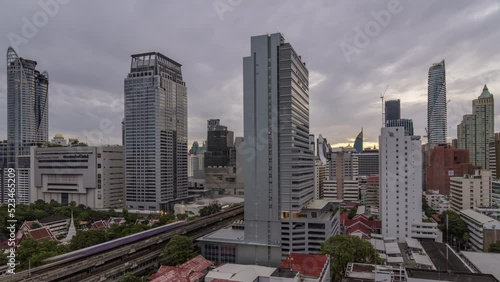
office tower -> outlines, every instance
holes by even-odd
[[[356,179],[357,175],[356,176],[357,171],[354,166],[353,155],[357,152],[351,147],[349,146],[345,148],[332,148],[329,161],[328,162],[328,180],[336,180],[336,192],[335,194],[339,200],[344,199],[344,184],[348,181]]]
[[[450,185],[450,177],[460,177],[466,174],[473,174],[478,167],[476,167],[469,162],[469,151],[466,149],[457,149],[453,148],[448,145],[440,145],[429,150],[429,161],[426,170],[426,190],[432,190],[437,192],[442,195],[449,195]]]
[[[349,180],[345,179],[340,182],[337,180],[332,180],[328,179],[323,182],[323,188],[321,192],[323,199],[333,200],[354,201],[360,201],[360,180]]]
[[[331,152],[331,147],[327,140],[323,138],[321,134],[318,136],[317,143],[317,156],[322,163],[323,165],[327,165],[329,161]],[[327,177],[329,173],[330,172],[327,172]]]
[[[443,59],[440,63],[435,63],[429,68],[428,77],[428,96],[427,119],[428,143],[442,144],[446,143],[447,131],[447,111],[446,88],[446,81],[445,62]]]
[[[316,143],[315,145],[315,138],[314,134],[310,134],[309,137],[309,148],[312,152],[314,156],[316,154],[315,147]]]
[[[228,131],[226,126],[220,125],[219,119],[216,120],[212,119],[207,121],[207,149],[204,155],[205,163],[204,168],[213,167],[226,167],[230,165],[230,148],[234,147],[234,135],[232,131]],[[212,121],[217,121],[217,124],[216,124]]]
[[[160,210],[173,211],[173,205],[187,196],[187,96],[186,85],[182,78],[181,65],[175,61],[157,52],[132,55],[130,72],[124,82],[125,110],[124,126],[125,130],[126,203],[127,208],[143,210]]]
[[[386,127],[404,127],[406,134],[411,136],[412,135],[414,134],[413,123],[412,119],[397,119],[395,120],[387,120],[386,125]]]
[[[220,126],[220,119],[211,119],[207,121],[207,131],[214,130],[219,124]]]
[[[494,141],[494,100],[493,96],[485,85],[481,94],[477,99],[473,100],[473,105],[472,114],[464,115],[462,122],[457,127],[458,147],[462,149],[469,149],[471,163],[476,166],[480,166],[484,169],[489,169],[489,160],[488,162],[489,147],[490,143]]]
[[[394,120],[399,119],[401,118],[401,114],[400,101],[399,99],[395,100],[387,100],[385,103],[385,122],[387,122],[389,120]]]
[[[45,71],[41,73],[36,69],[37,62],[19,57],[13,48],[9,47],[7,53],[7,103],[8,141],[12,147],[14,155],[26,155],[30,151],[25,145],[31,145],[48,142],[48,73]]]
[[[453,210],[457,212],[468,209],[474,209],[474,207],[490,207],[492,202],[492,190],[491,171],[485,170],[476,170],[475,174],[469,175],[465,175],[461,177],[452,177],[450,180],[450,198],[452,211]]]
[[[358,177],[379,176],[379,150],[375,149],[364,149],[361,153],[357,153],[353,154],[353,164],[354,170],[353,175],[357,175]]]
[[[323,185],[325,181],[327,178],[326,169],[326,165],[322,163],[318,158],[315,159],[314,174],[314,198],[317,199],[322,199],[324,198],[323,191]]]
[[[355,140],[354,147],[357,153],[361,153],[363,150],[363,128],[360,133],[358,135]]]
[[[492,179],[497,179],[500,174],[500,133],[494,133],[494,141],[489,143],[489,168],[492,172]]]
[[[235,146],[234,133],[221,124],[219,119],[212,119],[207,121],[207,149],[204,155],[205,160],[204,171],[205,186],[210,192],[212,196],[221,195],[243,195],[243,181],[237,181],[238,168],[236,167],[238,150],[242,147]]]
[[[421,156],[422,158],[420,136],[413,136],[405,134],[405,129],[402,127],[386,127],[381,129],[381,134],[379,139],[380,149],[380,162],[381,166],[380,177],[380,217],[382,221],[382,233],[384,237],[393,237],[397,238],[399,242],[404,242],[405,238],[411,237],[412,224],[422,222],[422,167]]]
[[[314,193],[314,157],[309,147],[309,91],[308,70],[305,64],[290,44],[286,42],[280,33],[251,37],[251,56],[243,58],[244,81],[244,150],[250,157],[244,158],[245,176],[245,243],[255,246],[251,254],[257,263],[277,262],[282,255],[291,252],[319,252],[319,245],[308,239],[309,235],[320,231],[319,240],[325,240],[335,232],[333,208],[329,203],[322,201],[317,203],[313,201]]]
[[[30,199],[30,146],[35,146],[39,144],[48,142],[48,73],[45,71],[41,72],[36,69],[37,63],[36,61],[19,57],[13,48],[9,47],[7,51],[7,140],[8,144],[7,153],[7,167],[16,168],[17,198],[17,203],[29,203]],[[4,195],[6,190],[2,189]]]

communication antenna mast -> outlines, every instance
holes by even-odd
[[[387,85],[383,93],[382,92],[380,96],[382,107],[382,127],[385,127],[385,112],[384,108],[385,110],[384,100],[384,96],[389,86],[390,85]]]

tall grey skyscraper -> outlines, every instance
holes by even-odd
[[[144,210],[172,210],[174,204],[187,196],[187,98],[186,85],[182,78],[181,65],[175,61],[157,52],[132,55],[130,72],[124,82],[125,110],[124,122],[126,186],[126,204],[128,208]]]
[[[36,69],[37,62],[19,57],[13,48],[9,47],[7,53],[7,124],[7,138],[11,152],[10,157],[27,154],[29,153],[29,146],[40,143],[48,142],[48,73],[45,71],[41,73]]]
[[[482,92],[478,98],[473,101],[473,113],[464,115],[461,123],[457,127],[457,141],[458,148],[469,150],[470,158],[471,163],[476,166],[480,166],[484,169],[489,169],[489,144],[495,140],[494,125],[495,116],[494,111],[494,98],[485,84]]]
[[[308,70],[302,59],[280,33],[251,37],[251,55],[243,58],[244,140],[242,146],[236,145],[237,149],[236,163],[244,168],[243,175],[245,203],[244,208],[244,230],[237,226],[230,232],[215,232],[200,239],[202,254],[208,259],[221,263],[256,264],[270,266],[276,266],[281,262],[281,258],[291,252],[306,253],[320,253],[320,244],[339,231],[339,204],[323,200],[314,200],[314,155],[309,146],[309,91]]]
[[[271,35],[254,36],[251,40],[251,56],[244,58],[244,136],[245,150],[252,154],[254,158],[246,158],[245,169],[245,237],[258,243],[269,244],[279,242],[281,237],[281,216],[286,216],[299,211],[307,202],[313,199],[314,185],[314,157],[309,149],[309,107],[308,70],[295,51],[279,32]]]
[[[446,88],[446,81],[445,62],[443,59],[440,63],[435,63],[429,68],[428,77],[428,98],[427,119],[428,141],[429,143],[440,144],[446,143],[447,131],[447,111]]]
[[[401,118],[401,114],[400,101],[399,99],[395,100],[387,100],[385,103],[385,121],[392,120],[400,119]]]
[[[41,73],[36,69],[37,61],[26,59],[19,56],[11,46],[7,51],[7,141],[6,162],[2,162],[9,167],[16,168],[17,186],[17,201],[20,203],[29,203],[30,198],[29,194],[30,188],[29,177],[30,179],[30,146],[48,142],[48,74],[45,70]],[[5,195],[5,183],[3,183],[2,191],[2,195]]]

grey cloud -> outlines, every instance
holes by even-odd
[[[448,98],[452,100],[449,106],[449,136],[453,138],[462,115],[470,112],[470,101],[479,95],[483,85],[487,83],[492,93],[499,93],[500,54],[497,47],[500,42],[500,10],[496,1],[401,1],[402,12],[392,16],[390,23],[348,62],[338,45],[342,41],[353,43],[355,26],[362,28],[374,18],[371,13],[386,9],[389,1],[256,1],[244,0],[220,18],[213,6],[213,1],[73,1],[63,7],[27,44],[21,44],[17,51],[22,56],[37,60],[41,69],[47,69],[50,74],[50,134],[61,133],[67,136],[83,136],[82,132],[99,131],[101,121],[109,121],[116,127],[102,135],[105,142],[119,142],[121,138],[121,121],[124,110],[111,106],[123,98],[123,81],[128,71],[131,54],[153,50],[161,52],[181,63],[188,88],[189,139],[202,141],[205,137],[206,119],[218,118],[238,135],[242,135],[242,57],[249,55],[250,36],[281,31],[306,62],[310,72],[323,80],[310,90],[311,133],[322,134],[332,143],[348,142],[364,127],[366,141],[377,141],[381,122],[380,92],[389,84],[386,98],[402,100],[403,116],[414,119],[416,134],[425,135],[426,116],[427,70],[432,63],[446,58]],[[8,32],[21,32],[22,16],[31,17],[39,8],[37,1],[4,1],[0,10],[0,51],[5,52],[9,44],[7,37]],[[0,67],[0,137],[5,139],[5,67]],[[4,56],[0,56],[0,65],[5,66]]]

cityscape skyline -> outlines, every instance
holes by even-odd
[[[28,43],[13,47],[22,56],[36,60],[51,74],[49,114],[49,138],[60,132],[66,137],[77,137],[94,145],[121,143],[121,122],[123,115],[122,85],[130,54],[153,49],[183,63],[185,81],[194,81],[189,86],[189,120],[188,145],[196,140],[202,143],[205,135],[205,121],[224,113],[227,127],[234,129],[235,136],[243,136],[241,56],[247,54],[246,40],[250,35],[280,31],[300,49],[310,68],[311,96],[311,133],[317,135],[321,133],[332,145],[353,143],[360,128],[364,127],[365,147],[372,146],[378,139],[378,123],[381,117],[380,93],[389,84],[385,99],[401,99],[406,118],[414,119],[415,135],[425,135],[427,90],[427,70],[431,64],[444,58],[447,63],[447,99],[452,100],[448,106],[448,143],[456,134],[456,127],[464,114],[470,112],[470,103],[476,96],[477,89],[487,84],[494,95],[500,87],[499,82],[492,80],[499,68],[491,46],[499,38],[492,28],[498,20],[498,3],[487,1],[470,5],[460,2],[451,7],[438,3],[402,3],[402,13],[392,15],[392,21],[376,36],[370,39],[369,45],[353,55],[348,63],[338,42],[353,44],[356,26],[363,26],[375,18],[371,13],[387,9],[384,3],[368,3],[363,7],[347,4],[343,7],[356,16],[352,19],[340,18],[338,27],[319,27],[313,16],[317,11],[326,10],[318,15],[319,19],[338,14],[341,7],[326,2],[313,9],[305,4],[305,15],[297,22],[304,28],[294,29],[285,15],[292,7],[288,4],[273,4],[249,26],[240,16],[256,14],[262,4],[244,2],[223,14],[223,21],[211,3],[186,10],[201,17],[196,23],[188,23],[172,14],[173,18],[186,25],[187,30],[201,21],[212,23],[216,28],[207,35],[183,37],[173,42],[154,38],[150,32],[138,34],[141,40],[117,47],[116,42],[121,42],[129,37],[111,33],[113,26],[106,25],[100,30],[80,24],[75,20],[72,26],[80,28],[83,33],[81,40],[92,36],[103,43],[99,44],[89,43],[74,48],[79,55],[68,60],[59,59],[69,54],[60,48],[46,48],[55,42],[63,46],[63,42],[55,40],[66,33],[60,23],[73,16],[77,19],[84,13],[72,14],[85,6],[77,2],[68,3],[41,29]],[[467,14],[474,25],[460,32],[461,25],[451,26],[454,36],[445,38],[428,51],[417,43],[421,40],[434,38],[447,31],[434,29],[431,33],[423,32],[428,23],[416,30],[420,39],[409,40],[410,47],[400,46],[386,50],[388,44],[399,42],[403,35],[399,29],[400,25],[413,26],[424,13],[430,22],[444,21],[437,16],[445,12]],[[8,13],[0,12],[7,24],[0,28],[0,34],[21,33],[23,15],[28,18],[41,8],[35,5],[28,9],[16,9],[17,3]],[[152,4],[157,11],[164,8],[167,13],[183,7],[179,2],[170,5]],[[363,112],[352,113],[345,111],[359,104],[359,96],[365,104]],[[309,31],[316,28],[332,35],[319,40]],[[193,40],[207,42],[203,50],[183,47],[192,44]],[[477,52],[465,53],[469,41],[474,41]],[[6,139],[6,125],[0,122],[0,139]],[[0,99],[6,99],[6,84],[0,84]],[[220,43],[229,38],[236,43],[221,48]],[[100,13],[105,14],[114,7],[102,4]],[[11,43],[5,39],[0,46],[5,51]],[[224,102],[205,106],[210,100],[219,99]],[[5,69],[0,69],[0,80],[5,81]],[[332,121],[341,120],[349,114],[349,123]],[[98,69],[88,62],[98,60]],[[0,112],[4,113],[7,105],[1,104]],[[379,53],[377,62],[370,58]],[[129,4],[124,2],[124,15]],[[403,21],[401,14],[408,18],[408,22]],[[475,29],[482,30],[480,34],[473,33]],[[96,54],[92,60],[87,60],[91,54]],[[111,41],[103,40],[105,33]],[[98,13],[96,22],[103,18]],[[238,28],[228,31],[235,24]],[[327,52],[318,52],[326,47]]]

